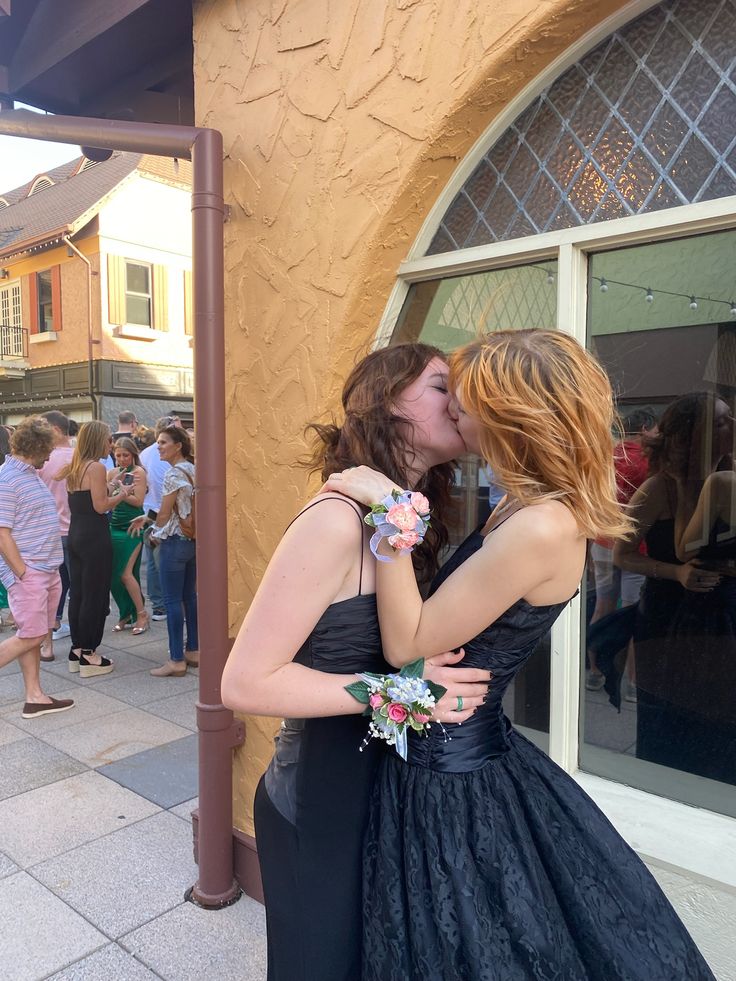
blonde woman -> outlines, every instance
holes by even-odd
[[[99,421],[91,421],[80,427],[71,463],[58,472],[57,479],[66,479],[71,518],[68,539],[70,583],[69,620],[71,635],[71,650],[69,656],[69,670],[85,678],[106,674],[114,670],[112,661],[96,652],[102,640],[105,621],[108,614],[112,567],[112,544],[106,513],[131,497],[136,491],[136,485],[125,486],[117,482],[108,487],[105,467],[99,460],[109,454],[111,441],[109,425]]]
[[[493,678],[488,701],[462,726],[432,727],[427,739],[409,731],[407,761],[392,751],[384,754],[372,796],[369,825],[364,847],[364,981],[645,981],[713,981],[713,976],[649,872],[578,785],[510,726],[501,709],[504,692],[577,589],[585,562],[587,539],[627,534],[631,527],[615,498],[612,432],[614,417],[610,385],[601,367],[565,333],[503,330],[458,351],[451,360],[450,383],[458,429],[467,449],[484,457],[508,493],[483,526],[466,540],[439,573],[425,602],[419,594],[410,561],[383,542],[380,549],[392,560],[376,564],[379,617],[385,658],[395,667],[464,645],[464,665],[491,670]],[[396,486],[388,478],[362,467],[337,474],[326,485],[370,506],[380,503]]]

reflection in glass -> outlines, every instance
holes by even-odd
[[[629,501],[638,531],[627,542],[593,544],[590,555],[587,648],[581,761],[584,768],[678,799],[736,814],[736,753],[736,486],[733,415],[736,386],[736,284],[733,259],[736,233],[726,232],[595,255],[589,260],[588,329],[590,343],[610,375],[626,425],[626,437],[615,453],[621,501]]]

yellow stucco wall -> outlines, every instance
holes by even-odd
[[[231,629],[237,630],[280,533],[307,493],[306,474],[294,464],[303,448],[303,426],[337,400],[340,384],[355,360],[368,350],[397,272],[423,221],[459,161],[507,102],[560,53],[624,4],[619,0],[500,0],[488,5],[472,0],[195,0],[195,82],[197,123],[220,129],[224,135],[226,200],[233,210],[225,229],[228,459]],[[272,720],[247,720],[248,740],[236,759],[234,786],[236,825],[252,834],[251,803],[254,786],[271,753]]]

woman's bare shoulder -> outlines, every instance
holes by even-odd
[[[305,504],[292,520],[292,525],[307,522],[311,525],[335,525],[355,527],[357,521],[362,522],[365,511],[355,502],[341,493],[319,493]]]

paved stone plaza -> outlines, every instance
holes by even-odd
[[[262,981],[266,973],[265,917],[262,906],[246,897],[221,911],[204,911],[183,900],[185,891],[198,876],[192,855],[191,813],[197,796],[197,744],[195,710],[199,671],[190,669],[184,678],[153,678],[148,671],[167,657],[166,623],[157,622],[142,636],[111,633],[111,616],[101,651],[116,661],[111,675],[84,680],[67,670],[68,638],[55,643],[56,662],[42,666],[43,688],[51,695],[76,699],[73,710],[31,720],[21,719],[23,689],[17,664],[0,670],[0,973],[4,981],[131,981],[153,977],[172,981]]]

